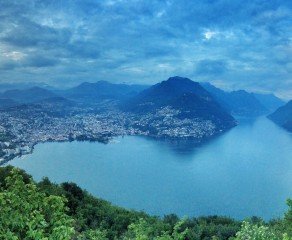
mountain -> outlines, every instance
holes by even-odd
[[[76,105],[76,103],[63,97],[55,96],[57,97],[52,97],[43,99],[35,103],[41,105],[46,106],[44,105],[53,107],[58,106],[67,107],[71,107]]]
[[[172,132],[172,135],[175,127],[178,136],[182,135],[191,136],[189,132],[194,131],[193,133],[196,134],[201,131],[200,137],[209,135],[210,136],[229,128],[235,126],[235,122],[232,116],[227,113],[200,84],[187,78],[177,77],[172,77],[167,80],[157,84],[143,91],[129,100],[126,101],[121,104],[121,109],[126,112],[130,112],[143,119],[144,120],[139,122],[147,128],[147,124],[149,125],[147,130],[152,131],[159,135],[163,135],[162,133]]]
[[[259,101],[263,106],[271,112],[275,111],[278,108],[284,105],[286,103],[281,99],[272,94],[267,94],[253,93],[253,94]]]
[[[6,92],[0,94],[0,98],[4,98],[13,100],[20,103],[32,103],[40,101],[45,99],[57,97],[58,96],[54,93],[48,90],[38,87],[34,87],[32,88],[21,90],[15,89],[17,90],[12,90],[4,91]]]
[[[261,115],[265,114],[267,110],[260,102],[257,98],[255,98],[253,94],[248,92],[244,90],[240,90],[236,91],[233,91],[229,93],[229,100],[228,104],[232,110],[233,114],[235,115],[254,116]]]
[[[249,93],[244,90],[233,91],[231,92],[224,91],[216,87],[209,83],[203,82],[205,83],[201,83],[204,88],[216,99],[225,110],[229,112],[234,116],[256,116],[265,114],[267,112],[267,108],[259,101],[253,93]]]
[[[291,99],[288,103],[283,106],[279,108],[273,113],[268,116],[268,118],[275,122],[277,124],[281,126],[291,132],[292,132],[292,101]]]
[[[57,92],[66,98],[77,101],[84,102],[93,103],[98,102],[104,100],[120,100],[128,98],[135,95],[146,88],[148,86],[140,85],[114,84],[104,81],[100,81],[93,83],[85,82],[76,87],[70,89],[64,90]]]
[[[26,82],[22,83],[20,82],[18,83],[0,83],[0,92],[5,92],[5,91],[18,89],[19,90],[24,90],[35,87],[38,87],[49,90],[53,90],[54,88],[45,83],[33,82]]]
[[[13,107],[19,105],[19,103],[11,99],[4,98],[0,98],[0,109],[5,109],[11,107]]]

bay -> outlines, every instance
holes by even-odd
[[[239,125],[220,136],[200,145],[190,140],[160,140],[138,136],[117,137],[109,144],[86,142],[45,143],[36,145],[33,154],[12,160],[7,163],[24,169],[38,181],[47,176],[53,181],[59,183],[67,181],[74,182],[94,195],[126,208],[145,211],[148,213],[162,216],[166,214],[173,213],[183,216],[222,215],[240,219],[252,216],[258,216],[267,219],[281,217],[287,208],[285,202],[288,197],[292,197],[292,135],[264,117],[254,119],[241,119]]]

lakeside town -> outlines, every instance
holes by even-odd
[[[0,111],[0,165],[16,157],[32,153],[33,149],[36,144],[45,142],[82,141],[95,141],[104,143],[108,143],[113,137],[128,135],[141,135],[162,138],[194,138],[199,141],[212,136],[221,131],[209,120],[195,119],[179,119],[180,110],[177,110],[170,107],[165,107],[160,109],[154,113],[136,114],[126,112],[122,112],[115,108],[110,107],[105,110],[96,109],[72,106],[61,107],[57,105],[27,105],[15,107]]]

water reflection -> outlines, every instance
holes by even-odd
[[[201,150],[204,147],[209,145],[210,144],[216,144],[217,141],[222,141],[219,139],[227,137],[224,135],[232,134],[233,131],[237,131],[239,127],[242,131],[249,131],[247,130],[253,128],[256,123],[259,119],[257,118],[249,118],[237,117],[238,125],[231,129],[223,133],[203,141],[199,141],[194,139],[160,139],[148,137],[142,137],[147,141],[156,141],[156,143],[161,145],[161,147],[165,147],[167,148],[174,153],[182,157],[193,156],[196,152]],[[271,121],[262,116],[260,119],[262,121]]]

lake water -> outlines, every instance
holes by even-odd
[[[292,135],[265,118],[259,118],[254,120],[242,120],[239,125],[226,133],[200,146],[196,146],[192,141],[162,141],[137,136],[119,137],[109,144],[93,143],[87,142],[47,143],[37,145],[33,154],[12,160],[9,164],[25,169],[29,173],[38,181],[45,175],[55,182],[73,181],[94,195],[110,201],[117,205],[132,209],[143,210],[151,214],[160,215],[175,213],[180,216],[219,215],[230,216],[239,219],[254,215],[269,219],[273,217],[281,217],[286,209],[286,199],[292,196]]]

